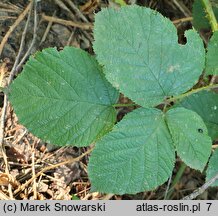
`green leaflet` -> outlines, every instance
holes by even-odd
[[[171,174],[174,165],[175,157],[174,149],[171,138],[164,120],[164,116],[161,110],[140,108],[126,115],[124,119],[115,126],[112,131],[102,138],[97,144],[91,155],[88,170],[89,175],[92,185],[92,190],[96,190],[100,192],[121,194],[128,193],[132,194],[146,190],[151,190],[163,183],[168,179]]]
[[[218,43],[218,31],[214,32],[209,42],[207,50],[206,59],[206,66],[205,71],[206,75],[218,75]]]
[[[162,111],[154,108],[140,108],[126,115],[123,120],[116,125],[111,132],[106,135],[97,143],[95,148],[92,153],[88,168],[89,177],[92,184],[92,190],[107,193],[123,194],[128,193],[132,194],[146,190],[151,190],[163,183],[168,179],[173,169],[175,158],[175,150],[184,162],[191,167],[197,169],[202,170],[206,164],[209,157],[212,143],[210,138],[207,134],[207,130],[201,118],[195,112],[182,108],[176,108],[169,111],[164,115]]]
[[[210,29],[210,25],[208,20],[206,16],[208,15],[206,13],[204,7],[202,3],[202,0],[195,0],[193,6],[192,12],[193,20],[193,25],[199,32],[202,29]],[[214,13],[217,19],[218,19],[218,8],[216,4],[211,1]]]
[[[199,115],[200,115],[204,122],[207,127],[209,136],[214,140],[214,139],[218,138],[218,96],[215,92],[209,91],[202,91],[200,92],[192,95],[188,97],[183,99],[177,106],[180,106],[194,111]]]
[[[204,68],[205,53],[202,41],[198,34],[193,30],[186,31],[187,45],[182,45],[178,44],[177,31],[172,22],[157,12],[150,9],[137,6],[125,6],[118,10],[110,9],[104,9],[95,16],[94,37],[95,37],[94,48],[98,61],[104,66],[106,77],[114,86],[127,96],[140,105],[146,107],[151,107],[161,103],[166,97],[180,94],[190,89],[197,81]]]
[[[116,112],[112,105],[117,101],[118,93],[105,79],[100,67],[97,63],[95,59],[85,52],[75,48],[65,46],[64,50],[59,52],[53,48],[46,49],[38,53],[27,62],[21,75],[14,81],[10,87],[10,100],[13,106],[21,124],[25,126],[35,135],[44,140],[53,144],[61,145],[70,144],[78,146],[86,146],[97,140],[109,130],[111,129],[116,119]]]
[[[178,108],[172,109],[167,112],[166,117],[169,129],[172,135],[173,140],[176,148],[177,153],[184,162],[189,166],[193,168],[198,170],[203,171],[204,167],[207,162],[210,155],[211,151],[212,142],[210,137],[208,136],[207,129],[203,121],[200,116],[196,113],[190,110],[180,107],[182,108]]]
[[[209,163],[206,174],[206,181],[210,180],[212,178],[216,175],[218,174],[218,149],[216,149],[213,153],[209,161]],[[218,180],[217,180],[210,186],[218,186]]]

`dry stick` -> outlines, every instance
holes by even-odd
[[[69,0],[65,0],[69,5],[75,13],[76,15],[76,17],[80,18],[83,22],[88,23],[90,22],[88,20],[83,14],[73,2]],[[91,44],[92,38],[90,38],[90,36],[87,32],[83,31],[84,36],[90,41]]]
[[[7,106],[8,99],[7,101],[7,97],[5,94],[4,99],[4,104],[2,109],[2,113],[0,125],[0,151],[2,152],[3,158],[5,165],[5,173],[9,175],[8,176],[10,175],[9,171],[9,167],[7,159],[6,151],[4,145],[3,146],[4,136],[5,119],[6,114]],[[8,186],[8,191],[10,198],[10,199],[14,199],[13,196],[12,187],[10,183]]]
[[[71,12],[67,6],[60,0],[54,0],[57,5],[64,10],[65,10],[70,13]]]
[[[11,34],[14,30],[24,18],[27,14],[31,7],[32,3],[33,2],[30,2],[25,9],[18,17],[14,23],[9,29],[8,31],[3,38],[0,44],[0,58],[4,47],[4,46],[8,40],[8,38],[9,38]]]
[[[216,144],[214,145],[212,145],[213,150],[214,149],[218,148],[218,145]]]
[[[72,1],[66,0],[65,0],[71,8],[73,11],[75,15],[75,17],[71,15],[74,14],[70,11],[68,11],[68,16],[73,20],[78,19],[78,18],[82,20],[82,21],[86,23],[83,24],[89,24],[89,21],[88,20],[78,8]],[[82,31],[82,34],[89,40],[90,44],[92,40],[92,38],[91,38],[89,33],[85,31]],[[67,7],[64,3],[63,1],[63,5],[66,7]]]
[[[63,12],[67,14],[72,20],[75,20],[76,17],[75,16],[70,10],[65,4],[63,4],[65,3],[60,0],[55,0],[55,2],[62,10],[63,8]]]
[[[90,23],[72,22],[74,21],[60,19],[55,17],[48,16],[44,14],[42,14],[42,19],[46,21],[49,21],[64,25],[68,26],[77,27],[85,30],[89,30],[93,29],[93,25]]]
[[[35,174],[36,174],[35,171],[35,149],[36,139],[35,139],[32,145],[31,152],[32,150],[32,176],[34,177],[33,184],[33,196],[36,201],[37,198],[37,188]]]
[[[89,22],[87,19],[82,13],[71,0],[65,0],[69,5],[75,12],[78,17],[82,19],[81,20],[87,23]]]
[[[177,0],[173,0],[173,2],[178,9],[186,16],[187,16],[187,17],[191,15],[191,13],[187,8],[181,1],[179,3]]]
[[[12,11],[10,12],[17,13],[21,13],[21,9],[17,6],[13,4],[9,3],[0,3],[0,6],[2,10],[7,9],[11,9]]]
[[[92,152],[92,150],[95,148],[93,147],[91,148],[81,155],[76,158],[69,159],[65,161],[61,162],[57,164],[51,165],[44,168],[40,171],[34,176],[32,176],[29,180],[16,190],[15,189],[15,194],[16,194],[25,189],[33,180],[41,175],[45,172],[47,171],[55,168],[66,164],[71,163],[78,161],[84,157],[85,156]]]
[[[34,0],[30,2],[32,3],[31,4],[29,9],[30,9],[28,17],[25,25],[24,30],[22,34],[20,45],[17,56],[16,57],[15,62],[10,73],[10,75],[8,81],[8,86],[12,81],[16,72],[17,66],[19,62],[20,58],[24,45],[27,31],[27,27],[28,27],[30,21],[31,13],[32,4]]]
[[[173,21],[171,21],[175,24],[186,22],[191,21],[194,19],[191,17],[184,17],[186,18],[181,18]]]
[[[168,180],[167,187],[165,191],[164,200],[168,199],[167,198],[168,193],[169,191],[170,185],[172,181],[172,172]]]
[[[10,9],[2,8],[0,8],[0,12],[4,12],[15,13],[14,10]],[[1,15],[1,17],[2,17],[2,16]]]
[[[4,86],[3,81],[5,74],[7,70],[7,65],[6,67],[7,63],[5,62],[3,62],[1,66],[0,64],[0,87],[3,88]]]
[[[0,20],[13,19],[17,19],[17,17],[13,16],[0,16]]]
[[[174,190],[172,189],[174,189],[176,184],[178,183],[182,176],[186,168],[186,164],[182,162],[182,164],[181,164],[179,169],[176,174],[176,175],[173,180],[171,186],[172,187],[170,187],[166,197],[165,198],[165,199],[169,199],[167,200],[171,199],[171,196]]]
[[[37,1],[35,1],[33,0],[34,4],[34,23],[33,36],[32,41],[27,51],[17,66],[16,69],[15,73],[20,69],[25,61],[28,57],[31,52],[36,40],[37,32],[38,19],[37,10]]]
[[[9,167],[5,150],[4,143],[4,136],[5,120],[7,108],[8,102],[8,97],[5,93],[4,98],[4,102],[2,110],[2,113],[0,121],[0,148],[3,155],[3,157],[5,165],[5,173],[9,175]],[[8,80],[8,85],[10,84],[13,79],[15,72],[16,67],[18,63],[21,53],[23,48],[25,36],[26,36],[27,28],[30,18],[31,11],[29,11],[29,15],[23,32],[21,40],[21,44],[19,49],[18,54],[16,58]],[[8,188],[9,194],[11,199],[13,199],[13,196],[11,184],[9,184]],[[32,6],[32,1],[28,6],[28,10],[30,10]],[[27,14],[26,10],[25,9],[25,14]],[[18,19],[20,17],[19,15]]]
[[[69,38],[68,39],[67,44],[65,45],[69,46],[70,46],[70,45],[75,34],[75,31],[72,31]]]
[[[203,185],[199,188],[189,195],[183,198],[182,200],[191,200],[195,198],[201,194],[210,186],[217,180],[218,180],[218,172],[217,174]]]
[[[213,85],[215,83],[216,79],[216,75],[213,75],[210,81],[210,85]]]
[[[9,197],[4,193],[0,190],[0,200],[10,200],[10,197]]]
[[[49,21],[45,31],[42,38],[40,42],[40,45],[45,41],[48,34],[50,30],[53,23],[52,21]],[[56,11],[55,10],[52,16],[53,18],[56,14]]]

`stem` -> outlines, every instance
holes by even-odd
[[[182,163],[174,179],[172,183],[172,185],[169,190],[169,192],[166,197],[166,199],[170,199],[173,192],[173,190],[175,186],[179,181],[183,174],[186,168],[186,164],[184,163]]]
[[[207,14],[207,18],[211,26],[212,31],[214,32],[218,30],[218,27],[216,18],[213,11],[212,6],[209,0],[202,0],[202,3],[204,7]]]
[[[205,90],[213,89],[214,88],[218,88],[218,84],[212,84],[214,85],[209,85],[201,87],[196,89],[192,89],[192,90],[183,94],[170,98],[166,100],[165,99],[165,103],[168,103],[173,102],[177,100],[180,100],[191,95],[199,92]],[[114,104],[111,106],[116,107],[128,107],[137,106],[137,104]]]
[[[114,104],[111,106],[116,107],[126,107],[137,106],[137,104]]]
[[[169,102],[173,102],[173,101],[182,99],[191,95],[199,92],[203,90],[207,90],[215,88],[218,88],[218,84],[213,84],[215,85],[210,85],[204,86],[200,88],[194,89],[190,91],[180,95],[174,97],[166,100],[166,102],[171,103]]]

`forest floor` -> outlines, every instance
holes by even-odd
[[[102,194],[97,192],[91,193],[90,190],[91,187],[87,172],[87,167],[89,156],[85,156],[81,160],[71,163],[67,163],[67,160],[77,157],[88,150],[88,148],[66,147],[58,147],[44,142],[31,134],[24,126],[20,125],[18,120],[10,103],[4,111],[4,95],[1,91],[0,96],[1,125],[0,138],[3,139],[3,147],[0,153],[0,199],[8,200],[11,199],[37,199],[41,200],[48,199],[54,200],[61,199],[67,200],[74,199],[88,200],[107,199],[119,200],[126,199],[153,199],[158,200],[166,198],[166,194],[168,199],[181,199],[205,183],[205,174],[191,169],[187,167],[183,170],[183,165],[178,157],[171,180],[173,182],[167,182],[153,191],[145,192],[132,195],[124,195]],[[71,46],[78,47],[93,54],[92,46],[93,38],[93,34],[92,30],[94,19],[94,12],[96,13],[105,7],[120,7],[111,0],[44,0],[38,1],[37,6],[31,6],[31,1],[25,0],[0,0],[0,78],[1,86],[5,86],[9,78],[14,65],[16,63],[16,69],[14,79],[21,71],[23,65],[31,54],[48,47],[57,47],[59,50],[66,46]],[[192,7],[193,1],[189,0],[139,0],[137,1],[128,1],[129,4],[134,3],[157,10],[169,19],[173,21],[178,30],[179,42],[183,43],[185,30],[192,28]],[[218,199],[218,188],[210,188],[197,198],[199,199]],[[123,119],[121,118],[133,108],[118,108],[118,120]],[[206,42],[211,32],[203,32],[204,41]],[[124,103],[129,100],[121,95],[120,98],[120,103]],[[182,170],[180,178],[174,181],[176,174]],[[28,29],[24,36],[24,28]],[[1,124],[5,119],[5,125]],[[24,43],[21,43],[23,37]],[[170,190],[167,190],[169,184]]]

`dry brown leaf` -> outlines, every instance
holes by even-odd
[[[0,173],[0,185],[3,186],[8,186],[10,181],[9,180],[9,176],[5,173]]]
[[[0,185],[3,186],[9,186],[7,185],[11,184],[13,188],[16,188],[20,185],[18,181],[12,176],[5,173],[0,173]]]

